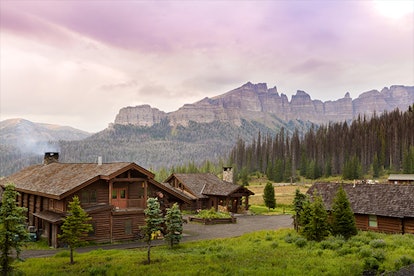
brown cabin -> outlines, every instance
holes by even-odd
[[[117,163],[58,163],[58,153],[46,153],[44,164],[30,166],[0,181],[0,188],[9,183],[14,184],[16,189],[20,194],[17,200],[18,205],[27,208],[27,226],[38,230],[48,240],[50,246],[57,247],[61,245],[58,239],[61,224],[67,213],[68,204],[75,195],[79,197],[82,207],[92,218],[93,232],[89,233],[87,240],[98,242],[110,242],[135,239],[140,225],[144,225],[144,213],[147,198],[158,196],[162,198],[164,208],[169,207],[166,202],[177,202],[181,204],[189,203],[190,199],[184,195],[154,180],[154,174],[134,163],[121,162]]]
[[[316,189],[318,193],[321,196],[328,211],[330,210],[340,184],[342,185],[347,194],[352,209],[355,216],[356,224],[357,228],[361,230],[367,230],[388,233],[399,233],[403,234],[408,233],[414,234],[414,185],[405,185],[397,184],[393,185],[387,184],[359,184],[355,185],[349,184],[323,183],[316,183],[308,190],[308,194],[312,195]]]
[[[186,205],[186,209],[193,210],[206,209],[215,208],[216,211],[222,208],[230,212],[237,213],[241,213],[249,209],[249,196],[254,194],[253,192],[242,186],[234,184],[231,182],[222,180],[215,175],[210,173],[174,173],[165,180],[165,185],[169,185],[169,186],[191,198],[191,203]],[[232,180],[230,168],[225,166],[224,171],[225,179]]]

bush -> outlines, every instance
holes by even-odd
[[[297,246],[300,248],[302,248],[306,246],[307,242],[308,241],[304,238],[300,237],[296,239],[295,244]]]
[[[405,255],[404,255],[395,261],[394,266],[397,271],[403,267],[408,266],[412,264],[414,264],[414,259]]]
[[[369,244],[372,248],[385,248],[386,246],[386,242],[384,240],[380,239],[374,239],[376,240],[372,240]]]
[[[371,270],[377,271],[379,268],[380,264],[379,262],[376,258],[372,257],[369,257],[364,260],[364,270],[373,271]]]
[[[365,246],[366,247],[362,247],[360,250],[359,255],[363,258],[372,257],[373,252],[371,248],[370,250],[370,248]]]
[[[212,208],[208,210],[202,210],[195,216],[198,218],[205,219],[209,219],[226,218],[231,218],[231,216],[229,213],[217,212],[216,212],[214,208]]]

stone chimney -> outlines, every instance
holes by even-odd
[[[233,168],[231,167],[223,167],[223,181],[224,181],[228,182],[233,183]]]
[[[44,165],[47,165],[53,163],[58,162],[59,158],[59,153],[57,152],[46,152],[44,156]]]

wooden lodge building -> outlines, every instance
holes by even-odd
[[[147,197],[154,197],[161,192],[173,202],[183,203],[189,202],[190,198],[154,180],[154,174],[134,163],[121,162],[117,163],[58,163],[58,153],[46,153],[44,164],[30,166],[0,181],[0,188],[12,182],[20,195],[17,199],[17,204],[27,208],[27,224],[39,230],[48,240],[50,246],[59,247],[58,236],[63,219],[67,214],[67,206],[74,196],[78,196],[82,207],[92,218],[93,232],[88,235],[87,240],[99,242],[110,242],[135,239],[139,225],[144,225],[144,210],[146,206]]]
[[[408,233],[414,234],[414,185],[394,184],[358,184],[354,185],[350,184],[320,183],[315,183],[308,191],[308,195],[313,195],[315,191],[321,196],[328,211],[330,211],[339,186],[341,184],[346,192],[355,216],[356,224],[357,228],[361,230],[367,230],[388,233],[399,233],[403,234]]]
[[[215,175],[210,173],[190,173],[186,174],[180,173],[174,173],[165,180],[165,185],[169,186],[175,190],[178,190],[192,199],[191,205],[182,206],[183,208],[192,210],[207,209],[213,208],[217,211],[221,207],[227,211],[234,213],[241,213],[248,209],[249,205],[249,196],[254,194],[253,192],[242,186],[238,185],[232,183],[232,176],[228,179],[229,181],[222,180]],[[223,173],[229,172],[228,166]]]
[[[74,196],[78,196],[82,207],[92,218],[91,223],[94,230],[88,235],[87,240],[97,242],[109,242],[135,239],[139,231],[139,226],[145,225],[145,218],[144,211],[148,197],[158,197],[163,212],[176,201],[184,209],[208,208],[220,204],[232,202],[233,210],[240,204],[242,195],[247,197],[253,193],[242,187],[230,183],[224,182],[217,178],[213,182],[213,175],[206,177],[199,176],[199,181],[206,180],[198,185],[204,187],[203,192],[193,189],[194,182],[188,182],[184,175],[173,175],[167,179],[171,184],[180,183],[177,187],[166,183],[160,183],[154,180],[154,174],[135,163],[122,162],[116,163],[58,163],[59,153],[46,153],[44,163],[27,167],[16,173],[0,180],[0,200],[2,189],[9,183],[13,184],[19,193],[16,204],[27,208],[27,226],[36,229],[42,236],[47,238],[50,246],[57,247],[61,246],[58,237],[63,220],[67,214],[68,203],[72,201]],[[223,186],[214,191],[219,184]]]

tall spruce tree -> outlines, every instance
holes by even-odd
[[[273,210],[276,206],[276,202],[274,188],[271,182],[267,182],[267,183],[264,189],[263,197],[265,205],[269,210],[270,211],[271,207]]]
[[[305,194],[301,193],[299,189],[296,189],[295,194],[295,196],[293,202],[295,214],[294,215],[294,227],[297,232],[299,231],[299,229],[301,218],[301,214],[304,208],[305,200],[306,202],[307,198]]]
[[[150,255],[151,247],[153,236],[152,234],[156,232],[161,230],[161,226],[164,221],[160,207],[160,205],[157,198],[148,198],[147,203],[147,207],[144,211],[146,217],[145,219],[146,225],[140,228],[143,232],[144,236],[144,240],[147,244],[147,261],[149,265],[151,261]]]
[[[321,241],[326,238],[329,234],[329,230],[328,215],[326,210],[321,196],[316,192],[315,192],[313,196],[313,202],[307,207],[306,205],[303,211],[307,213],[302,213],[303,218],[302,219],[305,224],[302,229],[301,233],[304,235],[307,240]]]
[[[335,235],[342,235],[345,239],[349,239],[352,236],[357,234],[357,230],[354,215],[352,210],[346,193],[341,184],[333,201],[332,210],[332,233]]]
[[[11,265],[12,259],[10,258],[13,248],[16,252],[18,258],[21,251],[21,247],[28,238],[28,233],[25,228],[25,224],[26,215],[25,217],[26,208],[18,207],[16,203],[16,199],[18,194],[13,184],[7,184],[3,193],[0,208],[0,250],[1,254],[0,259],[0,263],[2,275],[9,275],[12,271],[13,267]]]
[[[167,230],[167,234],[165,236],[166,241],[167,241],[172,249],[175,244],[179,244],[180,240],[182,239],[183,223],[182,216],[181,212],[177,203],[174,203],[172,207],[167,209],[167,212],[165,218],[165,222]]]
[[[83,238],[87,236],[89,232],[93,231],[93,226],[89,222],[91,218],[82,208],[78,197],[74,196],[68,207],[68,214],[64,221],[62,227],[61,225],[62,234],[58,235],[59,238],[69,246],[70,252],[70,264],[74,264],[73,253],[74,249],[80,246],[85,243]]]

